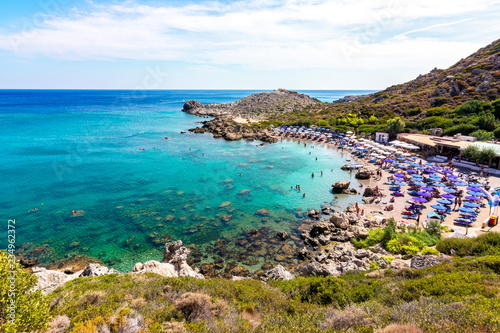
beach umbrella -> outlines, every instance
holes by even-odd
[[[413,178],[423,178],[423,176],[418,174],[415,174],[410,176]]]
[[[442,199],[438,199],[437,202],[441,204],[447,205],[451,205],[453,202],[450,200]]]
[[[417,171],[413,169],[408,169],[407,172],[410,173],[416,173]]]
[[[434,163],[431,162],[427,162],[426,165],[433,166],[434,166]]]
[[[472,202],[465,202],[463,205],[466,207],[472,208],[476,208],[480,207],[480,205],[476,203]]]
[[[480,192],[481,190],[481,188],[477,187],[468,186],[467,188],[466,186],[466,189],[471,191]]]
[[[416,168],[419,170],[424,170],[427,168],[425,167],[421,166]]]
[[[444,198],[449,199],[453,199],[457,197],[453,195],[448,193],[444,193],[446,194],[442,194],[441,197]]]
[[[407,159],[404,157],[399,157],[395,159],[401,161],[403,161]]]
[[[431,194],[427,192],[421,191],[417,192],[418,195],[424,197],[431,197]]]
[[[467,184],[463,182],[459,181],[453,183],[455,184],[453,185],[458,186],[466,186]]]
[[[478,183],[470,183],[469,186],[474,187],[482,187],[482,184]]]
[[[420,165],[417,163],[411,163],[410,166],[413,167],[417,167]]]
[[[452,174],[451,174],[447,176],[448,178],[453,179],[458,179],[458,175]]]
[[[402,186],[406,186],[406,183],[404,182],[397,182],[393,184],[395,185]]]
[[[395,173],[394,176],[397,177],[401,177],[399,178],[404,177],[404,174],[399,173]]]
[[[481,192],[472,191],[468,191],[467,193],[474,196],[483,197],[486,195]]]
[[[443,189],[444,192],[451,193],[456,193],[457,191],[455,189],[451,188],[447,188]]]
[[[413,198],[412,200],[417,203],[426,203],[427,201],[426,199],[419,197],[415,197],[417,198]]]
[[[448,174],[449,173],[453,173],[453,171],[448,169],[444,170],[441,172]]]
[[[431,169],[425,169],[425,171],[423,172],[428,173],[435,173],[435,171]]]
[[[467,213],[475,213],[475,212],[472,208],[464,207],[460,207],[459,210],[460,212]]]
[[[421,186],[425,185],[425,183],[421,182],[414,182],[414,185]]]
[[[446,210],[449,208],[440,204],[433,204],[435,205],[431,205],[431,207],[437,210],[444,211],[442,210]]]
[[[407,169],[409,167],[405,165],[399,165],[399,168],[403,169]]]
[[[426,191],[433,191],[434,189],[433,187],[425,186],[424,186],[420,188],[421,190]]]
[[[446,187],[446,185],[442,183],[433,183],[433,186],[438,187]]]
[[[388,158],[383,161],[385,162],[393,162],[393,160],[389,158]]]
[[[476,201],[481,200],[481,198],[476,196],[470,195],[469,196],[465,196],[465,199],[472,200],[472,201]]]

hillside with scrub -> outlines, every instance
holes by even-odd
[[[389,225],[381,229],[373,229],[366,238],[352,240],[356,247],[363,248],[378,244],[393,253],[416,253],[427,249],[426,253],[441,253],[439,262],[429,267],[392,269],[382,269],[375,261],[369,270],[348,272],[339,276],[320,276],[298,277],[287,280],[261,279],[230,280],[226,279],[168,278],[155,273],[127,274],[113,274],[73,279],[47,295],[38,291],[32,291],[36,283],[36,277],[17,263],[13,269],[7,252],[0,250],[0,332],[45,332],[49,333],[114,332],[128,333],[137,332],[242,332],[340,332],[379,333],[466,332],[500,332],[500,233],[490,232],[475,238],[442,238],[427,231],[415,230],[396,230]],[[17,295],[16,321],[8,321],[9,293],[14,289]],[[13,270],[16,275],[13,286],[8,278]],[[389,262],[396,259],[388,256],[384,260]],[[421,256],[425,260],[433,260],[428,256]]]
[[[269,115],[268,120],[260,124],[319,126],[347,131],[352,129],[358,133],[372,133],[376,131],[386,131],[386,121],[399,116],[405,123],[405,131],[430,133],[431,129],[438,128],[444,129],[444,135],[453,135],[459,133],[466,135],[473,133],[481,140],[500,138],[500,131],[498,124],[500,117],[500,40],[497,40],[466,58],[459,61],[448,69],[435,69],[408,82],[396,85],[370,95],[346,98],[333,103],[320,103],[292,113],[283,114],[278,116]]]

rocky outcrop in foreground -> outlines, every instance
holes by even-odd
[[[272,92],[257,93],[231,103],[203,105],[197,101],[192,100],[185,103],[182,111],[199,116],[204,116],[219,117],[223,116],[240,117],[247,119],[266,119],[267,116],[293,112],[301,110],[306,107],[315,105],[322,102],[319,100],[297,92],[290,91],[283,89],[279,89]]]
[[[207,132],[213,134],[214,138],[223,138],[226,140],[238,140],[242,139],[249,140],[257,140],[270,143],[277,142],[278,139],[272,136],[272,129],[266,129],[256,128],[249,125],[243,124],[236,122],[230,117],[219,117],[209,121],[204,121],[202,127],[192,129],[188,130],[195,133],[203,133]]]
[[[156,273],[168,277],[191,277],[203,279],[205,277],[193,269],[188,265],[186,261],[190,251],[188,248],[182,246],[182,240],[174,241],[165,244],[164,258],[162,262],[152,260],[145,263],[137,263],[134,267],[132,273]],[[35,290],[40,290],[46,294],[50,293],[65,283],[74,279],[82,277],[90,277],[111,274],[119,274],[119,272],[99,264],[91,263],[84,269],[73,274],[67,274],[58,270],[49,270],[43,267],[33,267],[32,272],[38,280]]]
[[[190,267],[186,262],[187,258],[191,251],[190,249],[182,246],[182,240],[177,240],[179,241],[165,243],[164,258],[162,262],[151,260],[143,264],[141,263],[136,263],[133,269],[133,273],[156,273],[163,276],[170,277],[191,277],[204,279],[204,276]]]

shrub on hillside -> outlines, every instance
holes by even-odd
[[[475,238],[446,238],[437,242],[436,249],[442,253],[449,254],[453,254],[459,256],[472,256],[495,255],[500,255],[500,233],[491,232],[479,236]]]
[[[463,135],[468,135],[479,128],[475,125],[470,123],[463,123],[461,124],[456,125],[446,128],[444,128],[444,135],[447,136],[452,136],[459,133]]]

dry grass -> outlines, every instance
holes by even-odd
[[[212,306],[209,295],[198,293],[184,293],[174,302],[176,309],[183,313],[187,321],[191,322],[211,319],[213,315],[211,310]]]
[[[322,329],[332,328],[336,330],[343,330],[347,331],[354,326],[359,325],[365,325],[369,324],[369,320],[367,315],[364,309],[356,305],[350,305],[343,310],[340,310],[333,308],[328,309],[325,314],[325,319],[321,326]]]
[[[424,331],[418,327],[414,325],[410,324],[401,325],[399,324],[392,324],[380,330],[375,331],[377,332],[375,333],[424,333]]]
[[[52,319],[49,324],[50,329],[45,332],[47,333],[62,333],[66,332],[71,322],[68,316],[64,315],[65,316],[58,316]]]

